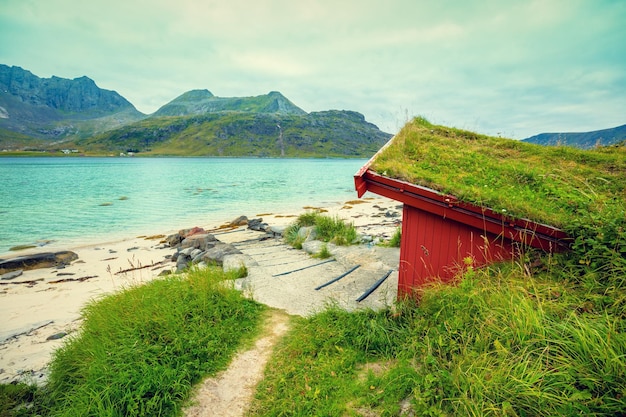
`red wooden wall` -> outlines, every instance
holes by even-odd
[[[414,290],[433,280],[448,282],[463,268],[467,266],[464,260],[469,257],[472,266],[476,267],[500,260],[512,259],[515,254],[515,248],[509,240],[453,220],[448,219],[413,207],[405,203],[403,211],[402,233],[400,255],[398,294],[400,298],[412,295]]]

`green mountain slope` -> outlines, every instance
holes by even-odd
[[[183,94],[162,107],[153,114],[153,116],[182,116],[227,111],[238,111],[260,113],[269,113],[302,115],[307,113],[295,105],[280,93],[274,91],[264,95],[253,97],[217,97],[207,90],[192,90]]]
[[[300,114],[257,113],[229,111],[190,116],[170,117],[154,117],[87,139],[76,141],[72,146],[87,153],[116,154],[132,151],[144,155],[236,156],[277,157],[367,157],[375,153],[391,136],[365,120],[361,114],[348,111],[329,111]]]
[[[586,132],[554,133],[544,133],[522,140],[525,142],[553,146],[569,146],[584,149],[590,149],[599,146],[608,146],[626,140],[626,125],[622,125],[614,128],[600,130],[596,131]]]

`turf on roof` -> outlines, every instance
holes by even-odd
[[[583,150],[567,147],[548,147],[502,138],[491,137],[453,128],[431,124],[423,118],[416,118],[403,127],[390,144],[375,157],[370,168],[379,174],[430,188],[446,194],[456,196],[459,200],[487,207],[515,218],[522,218],[563,228],[575,220],[579,221],[590,213],[606,210],[623,215],[626,198],[626,147],[622,145],[590,150]]]

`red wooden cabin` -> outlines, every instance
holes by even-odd
[[[568,236],[560,229],[523,219],[511,219],[487,208],[458,201],[455,197],[442,194],[438,191],[381,175],[370,169],[371,159],[355,176],[355,185],[359,198],[367,191],[396,200],[403,203],[402,237],[400,251],[398,294],[400,298],[412,295],[416,289],[431,281],[450,281],[461,269],[470,265],[477,267],[497,261],[512,259],[524,245],[550,252],[555,252],[567,249],[564,240]]]

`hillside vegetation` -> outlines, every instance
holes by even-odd
[[[366,122],[362,115],[355,112],[341,111],[314,112],[304,115],[229,111],[197,115],[174,117],[152,117],[122,128],[68,145],[93,154],[116,154],[132,151],[140,155],[199,156],[316,157],[365,157],[374,153],[389,139],[390,135],[380,131],[376,126]]]
[[[377,172],[390,177],[403,180],[455,196],[460,200],[491,208],[512,217],[523,218],[560,227],[568,227],[575,223],[585,222],[590,216],[614,212],[611,216],[623,213],[626,199],[626,147],[618,145],[590,150],[582,150],[564,146],[548,147],[502,138],[491,137],[444,126],[434,125],[422,118],[416,118],[405,126],[396,136],[391,144],[376,156],[371,168]]]

